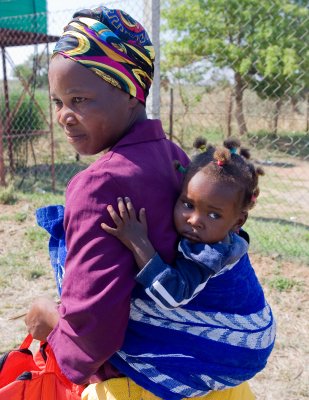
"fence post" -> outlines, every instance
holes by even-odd
[[[49,109],[49,125],[51,144],[51,171],[52,191],[55,192],[56,188],[55,164],[55,152],[54,133],[53,112],[50,94],[50,87],[48,83],[48,89]],[[49,44],[47,41],[46,46],[47,66],[48,71],[49,69],[50,64],[49,51]]]
[[[9,160],[11,176],[12,177],[14,173],[13,145],[11,134],[11,115],[10,110],[9,93],[7,73],[6,64],[6,52],[4,47],[2,47],[2,52],[3,74],[4,95],[5,105],[5,115],[4,134],[5,134],[7,138],[8,148]]]
[[[169,138],[172,142],[173,138],[173,125],[174,107],[174,92],[173,87],[170,87],[170,102],[169,119]]]
[[[147,112],[150,118],[155,119],[160,119],[160,0],[144,0],[144,24],[147,31],[149,35],[155,49],[156,56],[154,66],[155,69],[154,73],[154,77],[152,85],[147,101]]]
[[[3,136],[4,131],[3,128],[2,119],[2,115],[0,115],[0,186],[6,186],[5,175],[5,170],[4,155]]]

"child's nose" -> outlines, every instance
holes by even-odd
[[[203,228],[203,223],[201,218],[198,214],[194,213],[193,215],[192,213],[188,220],[188,223],[193,227],[199,229]]]

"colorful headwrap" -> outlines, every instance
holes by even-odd
[[[123,11],[101,6],[92,10],[88,9],[74,13],[73,18],[65,28],[54,50],[54,54],[60,54],[77,62],[88,68],[110,84],[128,93],[144,103],[149,92],[153,77],[154,67],[154,48],[144,27]]]

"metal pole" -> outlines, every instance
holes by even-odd
[[[173,124],[174,106],[174,92],[172,86],[170,89],[170,105],[169,122],[169,138],[172,142],[173,138]]]
[[[4,131],[3,128],[2,118],[4,113],[4,111],[0,110],[0,185],[2,186],[6,186],[5,177],[5,172],[4,155],[3,136]],[[4,70],[4,66],[3,64],[3,68]]]
[[[13,145],[11,134],[11,117],[10,113],[9,94],[8,83],[6,65],[6,54],[5,49],[6,48],[2,47],[2,51],[3,73],[4,94],[5,98],[5,120],[4,131],[6,134],[8,141],[8,148],[9,156],[10,170],[12,177],[14,173]]]
[[[150,118],[155,119],[160,119],[160,0],[144,0],[144,24],[147,31],[151,39],[155,49],[156,56],[154,65],[155,69],[154,74],[154,78],[147,102],[147,112]]]
[[[53,113],[51,101],[49,84],[48,85],[49,108],[49,127],[50,131],[51,147],[51,171],[52,189],[54,193],[56,188],[55,165],[55,159],[54,138],[54,130],[53,117]],[[47,62],[47,66],[49,70],[49,44],[47,41],[46,46]]]

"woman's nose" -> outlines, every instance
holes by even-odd
[[[71,126],[75,124],[76,122],[76,118],[73,112],[70,108],[63,106],[58,116],[58,121],[61,126]]]

